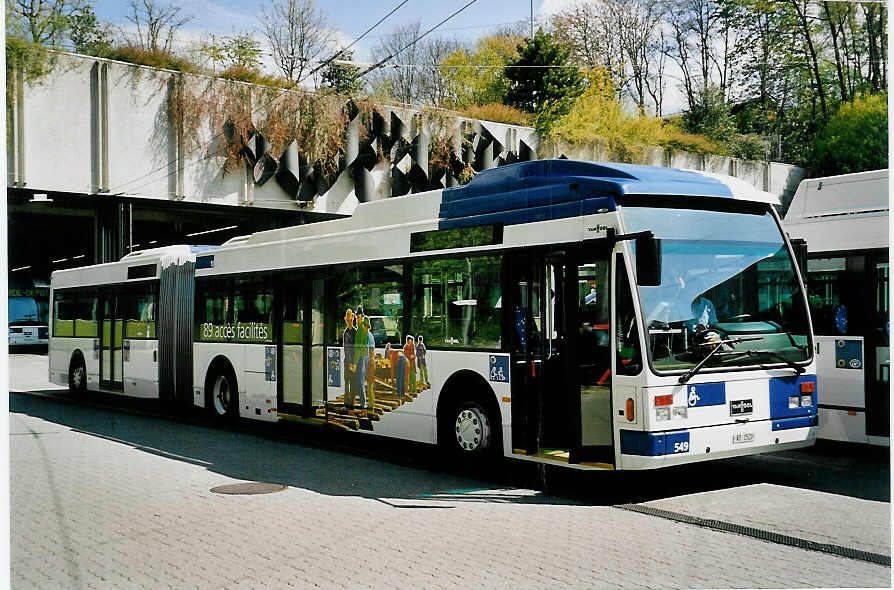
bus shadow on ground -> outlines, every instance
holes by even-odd
[[[630,472],[587,472],[506,459],[486,466],[472,466],[448,460],[432,446],[305,425],[244,422],[225,428],[198,414],[164,416],[157,401],[133,400],[88,393],[87,404],[74,403],[68,392],[47,397],[10,393],[10,412],[25,414],[161,456],[191,463],[236,480],[278,483],[329,495],[417,501],[397,508],[433,507],[432,500],[514,503],[612,505],[639,502],[760,483],[770,483],[882,501],[890,500],[890,470],[887,449],[853,449],[822,445],[809,450],[714,461],[652,471]]]

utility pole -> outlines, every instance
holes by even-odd
[[[534,30],[533,9],[533,0],[530,0],[530,23],[531,39],[533,43],[534,35]]]

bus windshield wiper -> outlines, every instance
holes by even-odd
[[[726,354],[731,354],[733,353],[743,355],[747,357],[762,355],[770,356],[784,363],[789,367],[796,371],[798,375],[803,374],[805,370],[804,366],[799,365],[790,359],[772,350],[746,350],[744,351],[735,351]]]
[[[724,344],[734,344],[749,341],[760,340],[762,337],[741,337],[737,338],[731,338],[718,341],[712,350],[696,365],[680,376],[677,382],[681,384],[687,383],[689,379],[699,372],[711,357],[715,355]]]

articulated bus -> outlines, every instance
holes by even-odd
[[[785,229],[792,237],[806,240],[809,253],[807,263],[807,290],[815,333],[817,368],[821,391],[819,399],[819,438],[876,445],[889,445],[890,396],[889,299],[889,238],[888,169],[829,177],[804,180],[799,186],[784,220]]]
[[[437,444],[463,459],[502,456],[586,469],[645,469],[812,445],[817,429],[817,384],[807,300],[791,249],[774,210],[775,197],[728,178],[671,169],[562,160],[516,163],[480,173],[467,185],[359,204],[350,217],[237,237],[210,251],[183,246],[133,253],[119,262],[53,273],[50,379],[76,390],[88,389],[188,403],[222,420],[317,421],[343,430]]]

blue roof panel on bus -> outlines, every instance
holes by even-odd
[[[720,181],[696,173],[674,169],[640,165],[590,162],[561,159],[522,162],[483,171],[477,174],[468,185],[443,189],[439,226],[443,229],[493,223],[515,224],[554,219],[614,210],[615,197],[634,194],[698,196],[733,198],[730,189]]]

